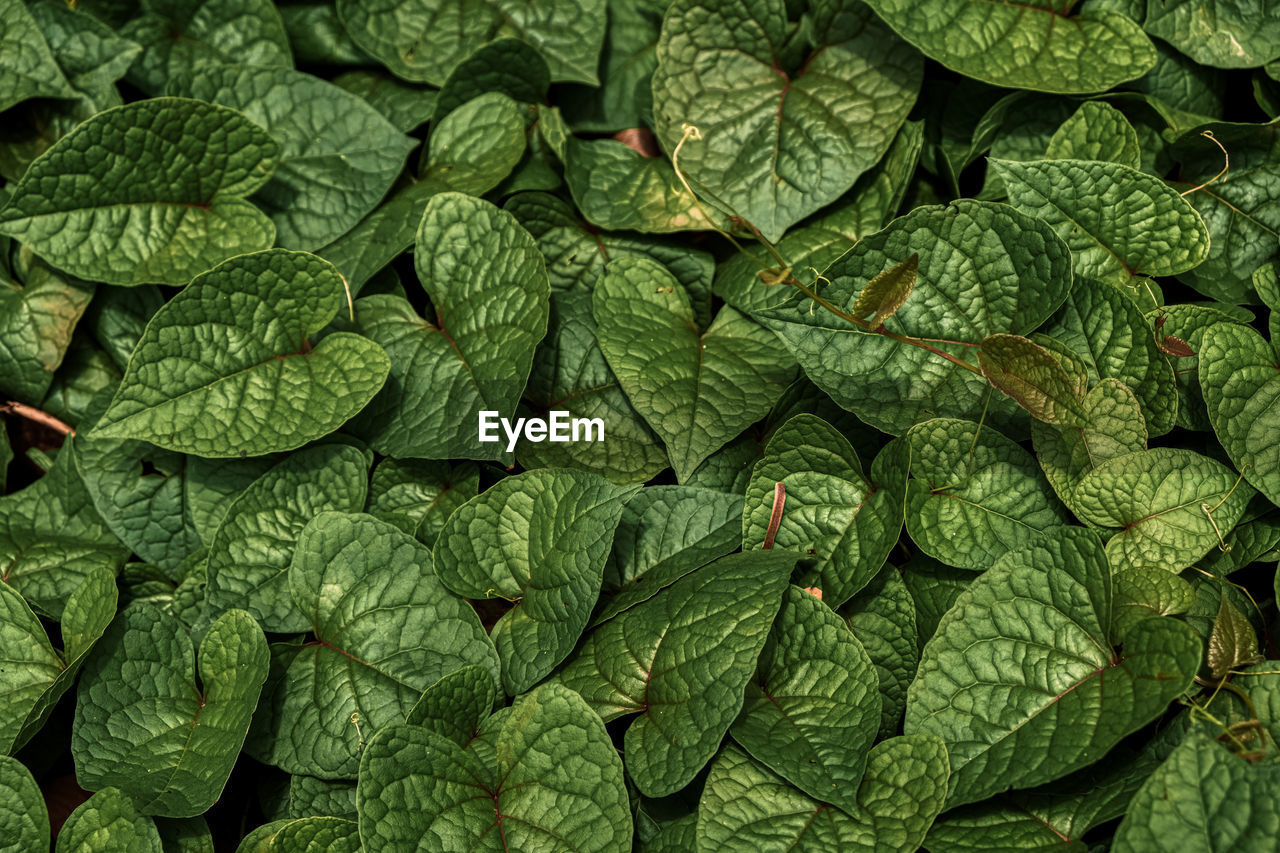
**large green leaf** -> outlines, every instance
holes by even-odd
[[[1076,487],[1072,507],[1083,521],[1108,530],[1107,554],[1115,566],[1153,566],[1177,572],[1200,559],[1234,527],[1253,494],[1253,489],[1241,482],[1235,473],[1215,460],[1185,449],[1155,448],[1112,458],[1084,476]]]
[[[783,551],[762,551],[726,556],[686,576],[644,602],[625,611],[594,629],[558,678],[579,692],[606,721],[633,713],[641,716],[627,728],[625,739],[626,766],[631,779],[645,796],[663,796],[679,790],[692,780],[713,755],[743,705],[743,691],[755,668],[797,556]]]
[[[775,529],[774,547],[791,549],[805,556],[799,583],[821,589],[823,602],[836,609],[875,577],[901,534],[905,461],[898,446],[878,456],[869,477],[863,473],[862,465],[847,439],[832,426],[814,415],[800,414],[776,429],[753,471],[746,491],[742,530],[743,547],[748,550],[761,547],[771,526],[776,483],[782,483],[786,492],[780,524]]]
[[[1219,68],[1251,68],[1261,66],[1280,56],[1280,12],[1266,0],[1147,0],[1144,27],[1147,32],[1164,40],[1198,63]]]
[[[728,213],[745,217],[773,242],[791,225],[841,195],[883,155],[913,104],[922,82],[921,58],[859,2],[833,0],[812,10],[802,35],[811,50],[806,57],[797,56],[784,0],[676,0],[666,13],[657,50],[658,66],[653,82],[655,130],[669,153],[684,139],[678,166]]]
[[[331,80],[335,85],[358,96],[381,114],[400,131],[406,133],[413,131],[431,119],[437,102],[437,92],[429,88],[404,83],[382,72],[369,69],[356,69],[339,75]]]
[[[0,853],[24,853],[28,851],[47,851],[50,834],[49,817],[43,795],[30,772],[20,761],[0,754],[0,840]]]
[[[1153,436],[1163,435],[1173,427],[1176,416],[1178,398],[1174,390],[1175,379],[1170,360],[1157,346],[1156,337],[1141,311],[1120,289],[1094,279],[1078,277],[1070,295],[1044,330],[1083,360],[1092,384],[1107,378],[1120,379],[1133,391],[1141,405],[1149,433]]]
[[[7,281],[0,273],[0,394],[34,405],[42,400],[72,341],[72,333],[94,294],[93,286],[62,275],[25,253],[27,262],[25,282]]]
[[[593,472],[619,483],[648,481],[668,466],[666,455],[655,435],[630,404],[597,343],[591,296],[581,292],[554,293],[551,300],[550,332],[537,350],[524,399],[539,417],[551,411],[566,412],[569,419],[600,419],[603,423],[603,441],[559,443],[523,439],[517,446],[517,458],[526,468],[571,467]]]
[[[125,285],[153,282],[183,285],[208,268],[232,256],[268,248],[276,237],[272,222],[244,198],[267,182],[278,160],[280,147],[267,133],[234,110],[188,99],[156,98],[109,109],[80,124],[36,160],[13,188],[9,201],[0,211],[0,232],[18,239],[55,267],[87,279]]]
[[[447,185],[432,181],[423,180],[414,182],[394,192],[379,206],[352,228],[316,253],[334,264],[347,281],[353,294],[358,294],[368,281],[398,256],[411,247],[428,202],[434,194],[448,190]]]
[[[172,94],[196,98],[238,110],[269,133],[280,146],[279,161],[270,180],[253,197],[275,224],[279,246],[311,251],[325,245],[353,227],[380,202],[395,181],[416,141],[402,134],[376,110],[357,97],[321,79],[287,68],[224,65],[201,68],[169,80],[167,91]]]
[[[359,46],[405,80],[443,85],[453,68],[481,46],[497,38],[516,37],[533,45],[547,62],[553,80],[597,84],[596,65],[605,28],[605,0],[559,0],[550,3],[533,0],[412,0],[406,3],[389,0],[337,0],[338,14],[348,33]]]
[[[155,314],[134,352],[119,390],[93,432],[100,437],[141,439],[162,447],[211,458],[241,457],[294,449],[333,431],[368,403],[386,379],[390,361],[378,345],[352,333],[331,333],[313,345],[312,339],[336,314],[344,298],[341,277],[331,264],[313,255],[278,249],[234,258],[201,275]]]
[[[385,459],[375,468],[369,492],[369,513],[410,533],[429,547],[433,546],[449,514],[479,493],[479,467],[473,463],[463,463],[457,466],[431,461]]]
[[[1053,0],[1032,0],[1019,4],[978,0],[869,0],[869,5],[897,31],[929,57],[962,74],[1000,86],[1050,92],[1073,93],[1098,92],[1144,75],[1156,63],[1156,50],[1135,21],[1111,11],[1091,9],[1079,14],[1071,14],[1077,4]]]
[[[550,289],[543,260],[529,234],[510,215],[483,201],[451,191],[431,197],[418,228],[414,260],[418,275],[436,313],[434,324],[418,316],[408,302],[393,296],[365,297],[356,309],[360,328],[388,351],[393,368],[386,388],[356,422],[375,450],[393,457],[507,459],[505,440],[483,445],[478,440],[478,414],[486,409],[511,419],[528,376],[536,346],[547,331]]]
[[[445,586],[468,599],[502,598],[516,603],[492,628],[491,634],[502,661],[502,683],[510,695],[522,693],[547,676],[571,651],[586,627],[602,583],[604,563],[625,502],[638,488],[612,484],[597,475],[566,469],[541,469],[505,479],[455,511],[446,522],[436,545],[436,570]]]
[[[1049,482],[1061,500],[1070,506],[1074,500],[1075,489],[1083,477],[1108,459],[1146,449],[1148,434],[1139,404],[1129,386],[1116,379],[1104,379],[1084,398],[1085,423],[1079,427],[1055,426],[1038,422],[1032,422],[1031,433],[1037,459]]]
[[[836,804],[852,815],[858,812],[857,786],[865,769],[866,755],[878,733],[882,711],[877,677],[871,659],[842,619],[819,599],[795,586],[788,587],[779,613],[759,660],[756,678],[748,683],[742,712],[730,731],[734,740],[756,759],[813,798]]]
[[[1009,551],[1021,547],[1045,531],[1067,522],[1068,516],[1030,454],[1014,442],[995,431],[966,421],[939,418],[916,425],[903,438],[910,457],[905,503],[905,523],[908,534],[923,551],[955,567],[984,570]]]
[[[1280,783],[1280,766],[1273,758],[1256,764],[1232,753],[1209,732],[1193,730],[1149,779],[1133,799],[1115,835],[1115,853],[1155,853],[1169,849],[1170,839],[1177,839],[1178,850],[1188,853],[1222,853],[1245,850],[1263,852],[1280,850],[1280,814],[1274,809],[1274,793]]]
[[[626,505],[614,535],[611,554],[605,568],[604,589],[612,594],[592,622],[598,624],[650,598],[663,588],[703,565],[738,548],[741,542],[742,498],[734,494],[692,486],[657,485],[642,489]]]
[[[471,195],[480,196],[497,186],[518,164],[526,148],[525,122],[520,105],[502,92],[487,92],[462,104],[442,118],[433,128],[423,166],[423,178],[447,186],[453,190]]]
[[[310,520],[323,511],[358,512],[365,507],[369,461],[361,451],[347,445],[327,444],[305,449],[289,456],[255,480],[230,504],[210,541],[207,568],[207,601],[216,610],[239,608],[248,612],[271,632],[299,632],[310,625],[308,615],[297,606],[291,593],[288,575],[299,536]]]
[[[455,67],[440,87],[432,120],[438,123],[465,104],[486,93],[502,93],[517,103],[537,105],[546,103],[551,77],[545,61],[531,44],[516,38],[502,38],[488,43],[477,49]]]
[[[805,795],[738,750],[728,746],[712,766],[698,807],[697,851],[708,853],[826,853],[830,851],[909,853],[918,849],[929,827],[945,803],[948,783],[948,754],[939,739],[921,734],[889,739],[877,745],[868,755],[866,771],[855,791],[857,809],[850,814]]]
[[[1204,332],[1199,351],[1199,381],[1214,431],[1233,463],[1249,482],[1275,504],[1280,505],[1280,408],[1280,353],[1251,327],[1219,322]]]
[[[369,742],[361,761],[358,797],[360,831],[365,848],[395,853],[429,850],[505,851],[510,850],[558,850],[586,853],[626,853],[632,849],[632,826],[622,763],[602,722],[576,694],[557,684],[546,684],[518,699],[508,712],[489,717],[465,748],[428,729],[407,725],[389,727]]]
[[[64,75],[40,29],[23,0],[0,0],[0,112],[30,98],[74,98],[77,94]]]
[[[140,814],[122,792],[114,788],[104,788],[74,810],[58,832],[55,853],[95,853],[109,849],[114,853],[164,853],[161,838],[152,819]]]
[[[309,816],[287,821],[257,839],[257,845],[248,853],[360,853],[361,847],[358,826],[355,820],[332,816]]]
[[[1199,214],[1178,192],[1152,176],[1123,164],[1081,160],[1045,160],[1022,162],[991,160],[991,166],[1004,181],[1012,204],[1052,225],[1073,252],[1075,275],[1117,285],[1127,284],[1134,275],[1172,275],[1192,269],[1209,257],[1210,235]],[[1116,216],[1118,208],[1127,211],[1125,216]]]
[[[0,670],[0,754],[9,754],[27,742],[45,722],[57,701],[70,688],[88,653],[115,615],[117,595],[113,574],[104,568],[89,574],[68,596],[62,616],[63,651],[54,649],[40,621],[21,596],[8,584],[0,583],[0,659],[6,663]]]
[[[102,568],[113,578],[128,556],[128,551],[110,531],[94,507],[90,496],[76,470],[73,439],[48,472],[26,488],[0,499],[0,566],[0,581],[18,591],[37,612],[59,618],[72,591],[89,575]]]
[[[289,42],[280,14],[270,0],[141,0],[141,13],[123,25],[120,32],[145,47],[143,54],[130,69],[129,79],[150,94],[160,94],[173,75],[192,70],[215,70],[226,63],[241,63],[258,66],[292,67],[293,62]]]
[[[178,619],[153,605],[137,604],[128,608],[102,638],[79,686],[71,744],[79,784],[92,791],[114,786],[132,799],[142,813],[186,818],[203,813],[220,797],[243,743],[268,670],[268,647],[261,629],[245,611],[230,611],[216,621],[200,643],[198,659],[191,639]]]
[[[1112,618],[1111,568],[1097,535],[1081,528],[1065,528],[1010,553],[963,591],[923,651],[918,674],[909,691],[905,731],[937,734],[946,742],[953,770],[948,806],[978,801],[1001,791],[1045,783],[1098,760],[1126,735],[1152,719],[1189,686],[1200,664],[1201,641],[1189,627],[1171,618],[1147,619],[1130,631],[1119,651],[1107,640]]]
[[[471,664],[482,665],[497,680],[499,661],[473,609],[446,589],[431,566],[431,551],[393,526],[363,514],[324,512],[314,517],[302,533],[289,572],[290,588],[298,608],[309,617],[315,639],[304,644],[282,643],[273,646],[272,676],[256,720],[252,751],[288,772],[327,778],[355,778],[364,743],[383,727],[402,721],[423,691],[449,672]]]
[[[880,273],[915,254],[919,256],[917,284],[904,306],[884,324],[889,332],[931,339],[932,345],[977,367],[971,350],[992,333],[1027,334],[1040,325],[1063,302],[1071,288],[1071,261],[1068,249],[1047,224],[1000,204],[961,200],[946,206],[921,206],[859,242],[824,272],[830,283],[819,285],[817,293],[843,311],[852,306],[862,288]],[[840,405],[881,430],[899,435],[915,423],[940,415],[978,419],[986,410],[988,423],[1004,429],[1026,420],[1013,402],[994,392],[984,377],[962,369],[925,349],[907,345],[853,325],[814,304],[806,295],[797,292],[783,305],[764,309],[759,315],[796,355],[809,378]]]
[[[654,260],[625,258],[611,262],[594,290],[594,308],[599,346],[631,403],[664,442],[679,481],[685,482],[700,463],[764,414],[775,403],[793,374],[793,361],[770,332],[726,305],[704,331],[698,329],[687,289],[666,269]]]

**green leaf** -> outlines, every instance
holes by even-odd
[[[0,583],[0,611],[4,617],[0,624],[0,656],[7,664],[0,672],[0,753],[9,754],[21,747],[42,727],[59,699],[71,686],[88,653],[115,615],[117,593],[113,574],[104,568],[88,574],[68,595],[62,617],[63,651],[55,650],[39,620],[19,593],[10,584]]]
[[[1171,618],[1145,620],[1129,632],[1119,652],[1107,640],[1112,608],[1111,568],[1097,535],[1079,528],[1065,528],[1012,552],[972,583],[960,596],[923,651],[919,671],[909,691],[905,732],[936,734],[946,742],[953,770],[948,806],[974,802],[1010,788],[1024,788],[1050,781],[1098,760],[1122,738],[1154,718],[1190,685],[1199,665],[1202,643],[1190,628]]]
[[[998,86],[1073,94],[1098,92],[1144,75],[1156,62],[1156,49],[1134,21],[1118,13],[1102,10],[1070,14],[1075,5],[1039,0],[1017,5],[967,0],[870,0],[869,5],[906,39],[931,58],[957,72]]]
[[[14,281],[6,281],[0,274],[0,394],[33,404],[43,399],[72,340],[72,333],[94,294],[94,286],[59,274],[32,257],[27,269],[25,286]]]
[[[1216,68],[1255,68],[1280,57],[1280,16],[1275,8],[1261,0],[1148,0],[1144,25],[1147,32],[1167,42],[1198,63]]]
[[[379,519],[396,525],[429,547],[433,546],[446,520],[456,509],[479,493],[479,467],[472,463],[463,463],[454,467],[446,463],[415,460],[384,459],[375,469],[370,487],[368,512]]]
[[[404,83],[384,73],[367,69],[357,69],[339,75],[332,80],[333,84],[359,97],[380,113],[400,132],[409,133],[431,119],[437,103],[437,94],[434,90]]]
[[[888,739],[871,750],[856,796],[858,808],[851,815],[806,796],[738,750],[728,746],[712,766],[698,809],[697,850],[711,853],[824,853],[831,850],[907,853],[918,849],[928,828],[945,803],[948,780],[948,758],[941,742],[930,736],[916,735]]]
[[[1154,853],[1167,849],[1169,839],[1178,839],[1179,849],[1192,853],[1239,850],[1276,851],[1280,830],[1280,819],[1273,807],[1275,786],[1280,785],[1280,765],[1273,761],[1253,763],[1235,755],[1205,732],[1191,732],[1136,794],[1115,834],[1115,853]]]
[[[23,0],[0,0],[0,78],[0,112],[7,109],[30,98],[75,98],[76,93],[58,65],[48,43]]]
[[[888,332],[931,339],[931,345],[973,365],[972,349],[990,334],[1029,334],[1066,298],[1072,284],[1069,250],[1046,223],[999,204],[961,199],[951,205],[918,207],[881,230],[862,239],[824,272],[829,282],[816,286],[818,294],[842,310],[853,304],[865,284],[888,268],[918,253],[920,270],[912,297],[885,323]],[[978,418],[986,411],[988,423],[1009,430],[1026,419],[1013,403],[993,393],[987,380],[919,347],[906,345],[844,321],[797,291],[784,305],[765,309],[756,315],[778,334],[797,357],[809,378],[836,402],[876,428],[899,435],[914,424],[938,415]]]
[[[658,485],[642,489],[626,505],[613,538],[612,551],[605,568],[604,589],[612,594],[592,621],[593,627],[650,598],[662,589],[698,568],[738,548],[741,543],[742,498],[734,494],[692,486]]]
[[[878,681],[871,659],[845,623],[821,600],[795,586],[787,587],[782,605],[759,660],[755,679],[747,684],[743,709],[731,730],[732,738],[756,759],[814,798],[834,803],[852,815],[858,813],[857,787],[865,767],[866,755],[877,735],[882,714]]]
[[[83,122],[37,159],[13,188],[7,205],[0,210],[0,232],[20,240],[53,266],[87,279],[126,286],[151,282],[183,285],[210,267],[232,256],[269,248],[275,240],[275,226],[244,198],[267,182],[279,157],[278,143],[244,116],[223,107],[180,98],[154,98],[107,110]]]
[[[1147,435],[1145,422],[1137,400],[1129,387],[1119,380],[1109,378],[1101,381],[1083,400],[1084,423],[1079,426],[1055,426],[1036,421],[1031,424],[1031,431],[1036,457],[1050,484],[1063,502],[1072,505],[1076,488],[1083,477],[1108,459],[1147,449]]]
[[[922,553],[913,557],[902,569],[903,582],[907,587],[915,606],[919,648],[923,648],[925,644],[935,633],[942,617],[954,604],[958,597],[972,582],[976,576],[971,571],[957,568],[938,562]]]
[[[1178,186],[1202,217],[1212,237],[1207,260],[1181,277],[1192,286],[1213,298],[1232,303],[1253,302],[1251,277],[1256,267],[1274,257],[1280,246],[1280,195],[1280,124],[1274,121],[1264,124],[1211,124],[1183,134],[1171,149],[1182,166]],[[1218,145],[1200,135],[1207,130],[1229,153],[1229,168],[1205,188],[1189,191],[1215,178],[1228,163]]]
[[[598,84],[595,69],[605,27],[605,0],[559,0],[553,3],[531,3],[524,0],[462,0],[448,4],[439,0],[413,0],[407,3],[384,0],[337,0],[338,15],[354,42],[398,76],[411,81],[443,85],[452,70],[477,49],[496,38],[516,37],[533,45],[547,62],[553,81]]]
[[[501,38],[480,47],[455,67],[440,88],[432,120],[437,123],[468,102],[488,92],[501,93],[522,104],[541,104],[547,101],[547,91],[550,85],[550,74],[546,62],[532,45],[516,38]]]
[[[1261,661],[1263,657],[1258,651],[1258,640],[1253,627],[1246,616],[1224,597],[1208,641],[1207,664],[1213,679],[1223,680],[1233,671]]]
[[[874,315],[869,322],[872,329],[880,328],[885,321],[899,310],[909,297],[914,288],[917,275],[919,258],[918,253],[872,278],[860,292],[850,314],[859,319],[864,319],[870,314]]]
[[[109,287],[101,289],[85,317],[86,323],[93,333],[94,337],[121,371],[127,369],[129,357],[144,332],[146,325],[167,299],[158,286],[139,286],[130,288]]]
[[[317,816],[336,817],[354,821],[356,817],[356,787],[354,783],[342,780],[336,781],[319,779],[309,776],[295,775],[290,777],[288,796],[288,811],[290,817],[296,819]],[[483,673],[484,677],[491,681],[489,673]]]
[[[898,569],[890,565],[885,567],[875,579],[841,608],[840,613],[867,653],[876,670],[882,707],[879,737],[888,737],[897,731],[905,709],[907,689],[915,674],[919,659],[916,607]]]
[[[370,741],[362,759],[358,793],[361,836],[367,847],[392,853],[420,850],[424,841],[436,850],[534,850],[548,847],[591,853],[625,853],[632,848],[632,826],[621,762],[603,724],[577,695],[557,684],[546,684],[518,699],[508,712],[490,717],[472,742],[464,748],[427,729],[406,725],[390,727]]]
[[[456,510],[445,524],[436,546],[436,569],[442,582],[456,593],[472,600],[499,598],[515,602],[490,631],[502,662],[502,684],[510,695],[520,694],[542,680],[570,653],[586,626],[601,586],[605,559],[626,500],[638,489],[612,484],[595,475],[566,469],[542,469],[507,478]]]
[[[1017,335],[997,334],[983,339],[977,355],[983,374],[994,386],[1012,399],[1039,421],[1060,426],[1081,426],[1086,419],[1083,401],[1083,388],[1048,350],[1027,338]]]
[[[547,467],[570,467],[592,472],[618,483],[647,482],[668,466],[666,455],[654,433],[631,406],[598,345],[590,295],[578,292],[554,293],[551,298],[550,331],[537,350],[524,399],[541,417],[552,411],[566,412],[569,419],[602,420],[604,441],[560,443],[523,439],[517,446],[517,458],[528,469]]]
[[[1191,608],[1194,598],[1194,592],[1191,586],[1181,578],[1160,568],[1129,566],[1113,572],[1113,601],[1112,622],[1109,633],[1112,642],[1120,643],[1131,628],[1140,621],[1155,616],[1182,614]]]
[[[914,171],[922,149],[924,121],[908,121],[902,126],[889,149],[878,164],[859,178],[846,197],[849,201],[836,203],[830,210],[790,229],[775,246],[795,271],[821,271],[842,255],[859,239],[882,228],[902,204],[909,178]],[[767,262],[758,251],[736,253],[717,266],[714,284],[715,293],[735,308],[747,313],[782,303],[791,295],[788,288],[765,284],[758,275]]]
[[[771,526],[776,483],[782,483],[786,491],[780,523],[776,527],[775,546],[801,553],[804,567],[796,582],[821,589],[823,602],[836,609],[862,588],[879,572],[901,532],[905,462],[900,453],[887,451],[878,456],[869,477],[863,473],[862,466],[851,445],[840,432],[816,416],[801,413],[776,430],[753,470],[746,492],[742,528],[743,549],[760,549]]]
[[[105,850],[121,853],[163,853],[161,838],[152,819],[140,814],[120,790],[113,788],[104,788],[82,804],[71,814],[58,832],[55,853],[94,853]]]
[[[353,295],[358,294],[368,281],[398,256],[411,247],[429,200],[436,194],[448,190],[446,185],[430,181],[417,181],[395,192],[384,202],[351,229],[328,245],[318,250],[317,254],[333,263],[346,280]]]
[[[168,449],[214,458],[241,457],[295,449],[334,430],[367,404],[382,385],[389,369],[388,357],[374,342],[350,333],[332,333],[313,345],[311,340],[336,314],[344,297],[341,279],[334,266],[316,256],[278,249],[234,258],[201,275],[156,313],[135,350],[119,390],[93,432],[101,438],[138,438]]]
[[[595,289],[594,308],[599,346],[631,403],[665,443],[679,482],[685,482],[701,462],[769,410],[793,375],[793,362],[771,333],[727,305],[703,332],[697,326],[687,290],[663,267],[652,260],[624,258],[610,263]]]
[[[859,2],[831,2],[817,11],[805,35],[812,52],[803,60],[786,43],[791,34],[784,0],[676,0],[666,13],[657,49],[658,67],[653,81],[655,130],[668,153],[684,140],[678,165],[724,212],[745,217],[771,241],[777,241],[789,226],[839,197],[884,154],[917,97],[923,73],[919,57]]]
[[[133,800],[141,813],[186,818],[205,812],[220,796],[241,748],[269,668],[267,644],[261,629],[245,611],[230,611],[216,621],[200,643],[198,660],[193,644],[179,620],[155,606],[135,605],[124,611],[99,644],[79,686],[71,746],[79,784],[92,791],[114,786]]]
[[[60,620],[69,596],[88,576],[103,568],[112,579],[129,554],[109,530],[95,509],[74,465],[73,438],[50,470],[28,487],[0,499],[0,564],[5,568],[0,574],[0,582],[18,591],[39,612]]]
[[[248,65],[292,67],[293,62],[289,42],[280,14],[270,0],[141,0],[142,13],[121,26],[121,34],[145,47],[144,52],[130,69],[129,80],[150,94],[161,93],[167,81],[177,74],[197,69],[202,71],[216,69],[226,63],[243,63]]]
[[[281,460],[275,455],[237,460],[213,460],[188,456],[186,472],[186,500],[193,523],[203,543],[211,542],[230,505],[246,488]]]
[[[714,754],[743,705],[743,691],[755,669],[796,557],[783,551],[762,551],[726,556],[685,576],[646,601],[631,608],[595,628],[559,675],[560,681],[578,692],[606,722],[629,713],[641,715],[625,730],[625,760],[628,773],[640,792],[649,797],[665,796],[688,785]]]
[[[1280,426],[1280,353],[1250,327],[1223,322],[1215,324],[1204,331],[1199,350],[1199,382],[1215,434],[1235,466],[1249,482],[1274,503],[1280,504],[1280,443],[1275,439]]]
[[[426,689],[406,717],[406,723],[424,727],[464,748],[477,734],[484,720],[491,714],[496,696],[494,681],[491,673],[482,667],[473,665],[464,667],[448,674]]]
[[[1024,546],[1043,532],[1068,522],[1068,516],[1030,454],[1002,434],[966,421],[939,418],[914,426],[903,438],[910,456],[905,503],[905,526],[910,537],[924,552],[954,567],[986,570],[1009,551]]]
[[[1163,435],[1171,429],[1176,420],[1177,396],[1173,389],[1175,379],[1170,360],[1159,348],[1151,326],[1134,303],[1120,289],[1092,279],[1079,278],[1067,299],[1045,330],[1050,335],[1084,360],[1092,383],[1112,377],[1121,380],[1133,391],[1142,407],[1147,426],[1152,436]]]
[[[659,38],[663,13],[669,4],[664,0],[607,0],[608,18],[600,62],[600,87],[574,86],[564,93],[562,106],[569,123],[578,131],[614,132],[645,125],[652,110],[651,78],[657,66],[656,47]]]
[[[1217,461],[1185,449],[1158,448],[1129,454],[1108,460],[1084,476],[1076,488],[1072,508],[1084,522],[1108,529],[1107,553],[1114,564],[1160,567],[1175,573],[1199,560],[1234,527],[1254,491],[1239,481],[1235,473]]]
[[[333,4],[315,5],[290,5],[281,5],[277,10],[282,20],[296,60],[300,63],[316,63],[330,65],[371,65],[371,58],[359,48],[347,33]]]
[[[359,512],[364,506],[367,492],[368,458],[353,447],[333,443],[305,449],[289,456],[255,480],[230,504],[210,541],[207,568],[208,587],[206,594],[209,605],[217,610],[244,608],[269,631],[285,633],[305,630],[309,623],[308,614],[298,607],[290,590],[289,571],[300,535],[314,516],[324,512]]]
[[[4,839],[0,848],[5,853],[21,853],[25,851],[47,851],[50,835],[49,817],[43,795],[29,770],[19,760],[0,754],[0,834]]]
[[[316,250],[352,228],[381,201],[400,173],[416,141],[402,134],[371,105],[327,82],[292,69],[227,65],[201,68],[171,78],[166,89],[171,94],[193,97],[237,110],[268,132],[280,147],[279,161],[270,179],[254,196],[254,200],[275,223],[278,244],[289,249]]]
[[[477,442],[478,412],[489,409],[511,418],[529,373],[535,348],[546,332],[549,310],[549,286],[542,258],[529,234],[510,215],[483,201],[453,192],[433,195],[418,228],[414,258],[418,275],[436,313],[435,325],[420,318],[407,302],[386,295],[362,298],[357,314],[361,330],[387,349],[393,368],[389,382],[356,423],[376,451],[398,457],[495,459],[506,458],[502,441],[487,445]]]
[[[1049,142],[1045,157],[1052,160],[1064,159],[1089,160],[1119,163],[1135,169],[1141,168],[1141,150],[1138,134],[1123,113],[1103,101],[1085,101],[1074,114],[1055,131]]]
[[[520,106],[511,98],[500,92],[487,92],[462,104],[435,123],[424,162],[423,179],[446,185],[451,190],[479,197],[497,186],[516,167],[525,151],[526,141],[525,123]]]
[[[1046,160],[1023,162],[991,159],[991,166],[1003,180],[1011,201],[1017,207],[1048,222],[1072,250],[1076,276],[1116,285],[1126,284],[1134,275],[1171,275],[1188,271],[1208,259],[1210,240],[1204,221],[1185,199],[1158,179],[1123,164],[1081,160]],[[1118,209],[1130,211],[1127,216],[1115,216]]]
[[[301,535],[289,572],[290,588],[298,608],[309,617],[315,639],[301,645],[283,643],[273,646],[273,674],[254,723],[258,736],[251,743],[251,751],[288,772],[330,779],[354,779],[363,748],[378,730],[403,720],[425,689],[450,672],[470,664],[482,665],[497,682],[498,660],[473,609],[448,592],[431,566],[431,551],[395,527],[362,514],[323,512],[313,518]]]

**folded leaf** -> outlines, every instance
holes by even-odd
[[[754,670],[777,610],[796,556],[782,551],[762,551],[726,556],[687,575],[649,599],[595,628],[557,678],[576,691],[607,721],[635,712],[641,716],[626,729],[625,758],[629,776],[643,794],[656,798],[678,791],[692,780],[713,755],[743,705],[743,691]]]
[[[1081,528],[1065,528],[1010,553],[965,589],[923,650],[919,671],[908,695],[905,732],[936,734],[946,742],[952,769],[949,807],[977,801],[1005,790],[1042,784],[1096,761],[1125,736],[1151,720],[1190,685],[1200,663],[1201,641],[1188,626],[1171,618],[1149,619],[1132,628],[1118,651],[1107,640],[1112,618],[1112,570],[1097,535]]]
[[[275,227],[246,197],[262,186],[275,168],[281,150],[275,141],[245,116],[227,108],[181,98],[154,98],[107,110],[82,123],[31,164],[0,211],[0,232],[23,242],[53,266],[86,279],[124,285],[151,283],[184,285],[200,273],[233,256],[269,248],[275,240]]]
[[[1081,390],[1060,362],[1046,349],[1023,336],[1000,334],[984,338],[978,352],[978,359],[984,375],[997,388],[1011,398],[1038,420],[1046,423],[1067,426],[1080,426],[1085,419]]]
[[[621,762],[602,722],[576,694],[557,684],[546,684],[518,699],[508,711],[488,717],[473,740],[463,747],[427,729],[406,725],[390,726],[369,743],[361,761],[358,801],[361,835],[366,845],[388,853],[416,852],[425,838],[442,850],[536,850],[552,843],[555,848],[590,853],[626,853],[632,849],[632,826]]]
[[[387,355],[372,341],[351,333],[331,333],[314,345],[311,340],[336,314],[343,299],[342,279],[331,264],[313,255],[278,249],[234,258],[203,274],[156,313],[135,350],[117,394],[93,431],[97,437],[142,439],[160,447],[212,458],[240,457],[292,450],[335,430],[368,403],[385,381],[389,367]]]
[[[445,586],[468,599],[502,598],[516,603],[492,628],[491,635],[502,662],[502,684],[512,696],[523,692],[541,681],[569,654],[586,627],[602,583],[604,561],[624,504],[637,488],[614,485],[597,476],[566,469],[542,469],[507,478],[456,510],[445,524],[436,545],[436,570]]]
[[[268,670],[268,649],[261,629],[245,611],[231,611],[219,618],[200,642],[198,656],[182,623],[156,606],[141,604],[129,607],[104,636],[84,674],[78,693],[71,747],[79,783],[90,790],[116,787],[133,801],[141,813],[174,817],[191,817],[205,812],[221,795],[242,746]]]

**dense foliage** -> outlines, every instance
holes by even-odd
[[[1280,851],[1280,666],[1275,641],[1280,499],[1280,5],[1269,0],[286,0],[0,0],[0,830],[0,853],[396,853],[422,850],[614,853],[900,851]],[[574,441],[536,431],[558,411],[574,423]]]

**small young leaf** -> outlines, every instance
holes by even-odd
[[[868,314],[874,314],[869,324],[872,329],[880,328],[886,319],[894,315],[904,304],[914,288],[918,271],[919,253],[913,253],[908,259],[897,264],[874,277],[860,292],[850,312],[853,316],[864,320]]]
[[[1207,654],[1207,663],[1213,678],[1222,680],[1232,671],[1262,660],[1258,647],[1258,641],[1253,627],[1246,616],[1237,609],[1227,598],[1223,598],[1209,638]]]
[[[1038,420],[1061,426],[1081,426],[1086,417],[1077,382],[1069,376],[1062,363],[1043,347],[1022,336],[1000,334],[983,339],[978,357],[983,373],[994,386],[1013,399]]]

